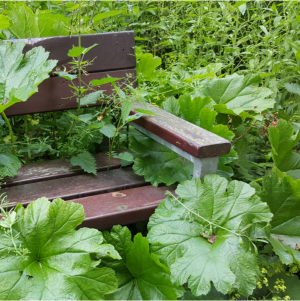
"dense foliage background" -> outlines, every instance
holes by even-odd
[[[300,234],[299,230],[300,180],[300,88],[299,82],[300,42],[300,3],[296,1],[82,1],[81,6],[81,30],[82,34],[131,30],[135,31],[138,90],[128,86],[125,95],[114,83],[116,92],[111,98],[114,104],[122,104],[122,109],[114,107],[85,108],[75,111],[29,115],[10,118],[14,133],[13,138],[5,121],[0,116],[0,179],[15,175],[22,163],[63,157],[80,166],[80,158],[91,158],[90,154],[104,150],[111,145],[109,156],[120,156],[124,165],[133,163],[133,169],[154,185],[180,183],[176,192],[179,198],[167,197],[150,220],[148,238],[151,243],[150,252],[147,239],[138,234],[132,243],[129,229],[116,226],[111,232],[105,232],[99,243],[88,247],[78,246],[75,251],[83,253],[86,269],[82,273],[111,273],[110,267],[114,269],[119,283],[118,291],[115,276],[110,274],[110,289],[100,289],[96,294],[84,298],[102,298],[109,293],[108,298],[120,299],[126,291],[127,298],[152,299],[245,299],[296,299],[299,293]],[[125,112],[135,100],[152,103],[184,119],[231,141],[232,149],[228,155],[221,156],[217,175],[206,177],[204,183],[190,178],[193,165],[134,130],[129,134],[124,126],[128,120]],[[79,1],[1,1],[0,6],[0,38],[4,40],[76,34],[79,29]],[[0,258],[0,265],[9,259],[12,266],[18,262],[22,271],[30,268],[18,261],[20,256],[32,256],[40,251],[26,242],[20,254]],[[118,253],[111,246],[109,259],[102,254],[99,258],[90,258],[92,248],[100,250],[102,241],[115,247]],[[8,238],[13,238],[15,218],[10,220],[7,215],[7,224],[1,224]],[[40,200],[30,208],[38,211],[38,206],[54,206],[64,208],[65,204],[59,200],[50,205],[46,200]],[[79,221],[70,228],[71,240],[77,242],[75,229],[84,214],[77,207]],[[130,148],[135,154],[116,155],[113,151],[128,148],[128,139]],[[0,289],[0,296],[7,298],[25,298],[14,292],[10,296]],[[136,265],[135,258],[144,252],[148,255]],[[142,276],[136,271],[148,268],[153,272]],[[21,231],[30,226],[28,218],[17,230]],[[96,172],[92,159],[87,172]],[[27,214],[19,206],[17,212],[20,217]],[[142,291],[148,280],[154,287]],[[165,289],[158,289],[160,280],[164,279]],[[69,259],[69,253],[60,249],[61,255]],[[90,228],[85,234],[89,237],[95,235]],[[219,238],[212,243],[208,240],[215,235]],[[59,249],[57,241],[53,238],[53,247]],[[5,82],[1,82],[0,96],[3,92]],[[101,256],[102,262],[96,269],[96,262]],[[54,273],[47,281],[52,281],[58,275]],[[80,292],[69,298],[80,298]],[[59,272],[60,277],[68,277],[63,272]],[[5,68],[0,63],[0,73]],[[36,298],[32,293],[27,298]]]

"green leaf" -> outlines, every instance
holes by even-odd
[[[0,16],[0,30],[2,30],[8,28],[10,25],[9,18],[7,16],[1,15]]]
[[[12,177],[18,174],[18,170],[22,165],[22,164],[16,156],[12,154],[8,153],[0,153],[0,177],[1,175],[5,176]]]
[[[161,58],[157,57],[153,57],[153,55],[149,53],[145,53],[147,54],[142,54],[138,63],[136,69],[138,76],[142,76],[144,80],[151,80],[154,71],[157,67],[161,65],[162,61],[161,62]]]
[[[123,166],[127,166],[133,163],[134,162],[134,158],[132,154],[128,152],[124,152],[122,153],[113,155],[114,159],[115,158],[121,159],[121,165]]]
[[[246,3],[243,4],[238,7],[238,8],[242,15],[244,15],[247,9],[247,7]]]
[[[269,138],[272,148],[272,157],[275,164],[277,168],[284,172],[292,170],[300,170],[300,155],[292,150],[300,139],[300,130],[294,135],[293,125],[282,119],[279,119],[277,127],[271,126],[268,129]]]
[[[132,108],[133,103],[130,101],[126,100],[122,102],[121,113],[121,115],[123,123],[125,123],[127,118],[128,118],[129,115]]]
[[[124,122],[125,123],[127,123],[138,119],[144,116],[142,115],[144,114],[138,113],[131,115],[126,118]]]
[[[130,149],[138,154],[143,156],[136,158],[134,162],[133,169],[137,174],[145,177],[145,181],[150,182],[153,186],[157,186],[160,183],[165,183],[169,185],[189,179],[191,179],[192,169],[191,165],[188,163],[184,164],[181,158],[175,153],[164,146],[156,142],[150,138],[137,131],[132,131],[130,137]]]
[[[16,37],[20,39],[25,38],[35,38],[40,36],[37,21],[33,12],[30,8],[25,5],[16,4],[11,6],[9,10],[7,11],[7,15],[11,23],[9,29]]]
[[[267,88],[258,86],[261,80],[260,76],[255,76],[249,75],[245,77],[241,75],[233,75],[211,80],[206,83],[203,90],[204,95],[210,97],[217,106],[214,107],[218,110],[220,105],[227,108],[229,114],[240,115],[244,111],[254,111],[258,113],[265,110],[273,107],[275,100],[266,98],[272,94],[271,90]]]
[[[106,12],[98,14],[93,18],[93,22],[97,22],[106,18],[116,16],[118,15],[126,12],[126,10],[113,10],[115,11]]]
[[[70,50],[69,51],[67,55],[70,57],[79,57],[82,53],[83,55],[83,53],[85,49],[84,47],[78,47],[73,45],[72,49]]]
[[[296,83],[287,83],[284,85],[288,92],[293,93],[294,93],[300,96],[300,85]]]
[[[206,295],[198,296],[194,296],[191,292],[190,290],[186,290],[185,294],[184,295],[180,300],[224,300],[228,299],[225,295],[220,293],[217,291],[216,290],[212,284],[212,288],[210,292]]]
[[[68,31],[70,20],[70,19],[61,14],[54,13],[47,11],[41,11],[37,10],[36,13],[35,17],[39,32],[39,37],[44,37],[59,36],[68,35],[69,33],[69,29]],[[27,38],[31,38],[29,37],[27,36]]]
[[[78,116],[78,119],[86,123],[92,119],[93,117],[93,115],[89,113],[85,114],[83,114]]]
[[[176,116],[181,117],[180,108],[178,103],[178,99],[176,99],[173,95],[172,97],[168,97],[166,101],[164,101],[162,105],[164,110]]]
[[[29,205],[26,210],[20,204],[16,207],[17,221],[13,229],[20,233],[19,239],[21,248],[26,248],[29,252],[27,259],[17,254],[4,245],[5,239],[4,233],[0,231],[0,299],[21,300],[61,300],[65,299],[72,300],[103,300],[105,295],[117,290],[117,280],[112,269],[106,268],[97,268],[99,261],[95,259],[97,253],[104,254],[109,249],[101,244],[103,240],[102,233],[95,229],[82,228],[76,232],[76,227],[80,225],[84,219],[84,210],[82,205],[71,202],[66,203],[61,199],[56,199],[51,203],[45,198],[41,198]],[[111,245],[109,250],[114,250]],[[113,251],[118,256],[117,252]]]
[[[113,124],[109,123],[106,123],[100,130],[100,132],[104,135],[109,138],[112,138],[114,136],[116,129],[116,128]]]
[[[208,108],[203,108],[200,112],[199,116],[200,118],[200,127],[209,131],[226,139],[230,141],[232,141],[234,134],[232,131],[230,131],[226,125],[218,124],[215,127],[214,125],[217,113],[218,112],[213,111]]]
[[[286,288],[284,292],[284,295],[290,297],[290,300],[295,300],[299,299],[300,293],[300,281],[298,277],[296,276],[289,276],[286,272],[282,272],[280,273],[275,275],[268,279],[268,281],[269,287],[273,287],[276,286],[276,281],[279,279],[284,281]]]
[[[106,77],[108,78],[103,78],[99,80],[97,79],[92,80],[90,83],[94,86],[98,86],[109,83],[113,83],[119,80],[124,79],[122,78],[116,78]]]
[[[103,92],[104,91],[100,90],[88,94],[81,98],[80,103],[82,105],[96,104],[99,99],[100,101],[100,98],[104,97]],[[78,103],[78,98],[77,101]]]
[[[70,159],[70,164],[71,162],[72,166],[79,166],[86,172],[91,173],[96,175],[96,162],[94,158],[89,152],[85,151],[85,152],[78,154],[80,155],[74,156]]]
[[[104,232],[104,237],[107,242],[113,245],[120,254],[123,260],[117,262],[110,260],[102,260],[102,265],[115,269],[117,278],[119,283],[119,287],[117,291],[106,296],[106,300],[177,300],[177,293],[175,288],[170,279],[170,270],[160,262],[157,256],[149,252],[149,241],[139,233],[134,238],[134,242],[131,241],[131,234],[128,227],[114,226],[110,232]]]
[[[190,122],[199,126],[200,124],[200,117],[199,115],[202,108],[206,105],[212,101],[209,97],[200,98],[202,97],[196,97],[192,98],[190,94],[185,94],[180,96],[178,102],[182,116],[184,119]]]
[[[56,74],[60,77],[64,78],[71,81],[72,80],[77,78],[77,75],[75,74],[71,74],[67,72],[56,72],[53,74]]]
[[[252,224],[242,234],[251,235],[257,227],[263,228],[271,219],[272,215],[269,210],[267,204],[262,202],[255,194],[255,190],[246,183],[235,181],[230,182],[216,175],[207,175],[202,184],[199,178],[179,184],[175,192],[180,198],[180,203],[172,197],[166,198],[157,208],[148,225],[149,231],[148,237],[151,244],[151,249],[171,271],[171,279],[175,285],[187,283],[193,294],[197,296],[207,294],[210,290],[212,281],[216,290],[224,294],[234,287],[244,296],[249,296],[255,287],[260,275],[258,268],[256,255],[246,239],[242,248],[238,237],[233,234],[247,225]],[[204,233],[208,235],[217,234],[215,243],[210,243],[207,238],[200,236]],[[210,228],[207,221],[213,222],[216,226]]]
[[[37,86],[44,80],[49,77],[48,73],[55,67],[57,61],[51,60],[47,60],[49,53],[45,51],[43,47],[37,47],[32,49],[26,53],[25,58],[22,52],[26,42],[20,41],[13,43],[6,41],[0,41],[0,113],[15,103],[25,101],[33,94],[37,92],[38,90]]]
[[[152,115],[156,116],[160,116],[159,115],[155,113],[150,110],[146,109],[142,109],[134,108],[134,111],[144,114]]]
[[[166,184],[168,186],[173,184],[177,182],[181,183],[188,179],[192,179],[191,178],[193,174],[194,165],[192,162],[185,160],[180,160],[179,155],[176,159],[165,163],[159,171],[158,175],[162,182]]]
[[[85,48],[82,54],[84,55],[85,54],[93,48],[98,45],[96,42],[95,44],[87,48]]]
[[[249,2],[249,0],[247,1],[236,1],[234,5],[232,6],[235,8],[241,7],[240,6],[245,4]]]
[[[296,243],[300,241],[300,214],[299,210],[300,202],[300,180],[295,181],[289,176],[275,168],[274,167],[271,174],[263,178],[263,190],[260,194],[262,200],[266,202],[269,206],[270,210],[274,215],[274,216],[271,222],[272,230],[271,229],[272,237],[271,241],[275,252],[280,258],[283,263],[288,264],[294,262],[291,253],[300,251],[295,251]]]
[[[69,19],[59,14],[55,14],[47,12],[40,12],[38,9],[35,15],[32,10],[32,9],[24,4],[12,4],[7,12],[7,16],[10,20],[10,24],[9,29],[11,33],[19,39],[30,38],[46,37],[53,36],[60,36],[68,34]]]

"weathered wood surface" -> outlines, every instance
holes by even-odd
[[[68,98],[73,95],[69,86],[71,82],[63,78],[57,77],[52,77],[47,79],[38,86],[39,91],[33,95],[25,102],[17,103],[5,110],[6,115],[9,116],[48,112],[53,111],[58,111],[70,109],[75,109],[79,106],[75,98]],[[86,76],[82,76],[83,81],[86,83],[94,79],[101,79],[107,77],[107,75],[118,78],[126,78],[127,74],[133,76],[132,81],[135,77],[136,73],[135,69],[128,69],[124,70],[121,70],[105,72],[92,73]],[[113,87],[110,83],[100,86],[98,90],[105,90],[104,94],[109,95],[112,93]],[[90,105],[88,106],[97,106],[101,105],[101,101],[96,104]],[[72,82],[76,85],[79,83],[77,79]],[[118,80],[118,84],[122,82]]]
[[[74,202],[82,204],[84,207],[86,217],[83,223],[80,227],[92,227],[100,230],[107,229],[115,225],[125,225],[148,220],[150,216],[154,213],[155,209],[164,198],[166,190],[168,190],[174,193],[175,186],[167,187],[154,187],[149,185],[147,186],[131,189],[118,191],[120,195],[119,197],[115,197],[113,193],[108,193],[74,200]]]
[[[27,205],[31,202],[41,197],[46,197],[50,200],[61,198],[65,200],[69,200],[99,194],[106,193],[112,191],[127,189],[146,185],[144,178],[134,174],[131,168],[123,168],[121,169],[116,169],[103,172],[99,172],[96,176],[88,174],[80,175],[45,181],[9,187],[1,189],[1,193],[6,193],[7,199],[10,203],[10,206],[14,206],[18,203],[22,203],[23,205]]]
[[[144,117],[134,121],[137,124],[153,133],[159,137],[167,141],[196,158],[201,158],[214,157],[226,154],[230,152],[231,145],[229,141],[221,137],[201,128],[151,104],[147,104],[147,108],[160,116],[154,116]],[[145,107],[141,104],[138,103],[133,106],[132,114],[136,113],[133,108],[138,108],[142,109]]]
[[[84,173],[82,169],[70,166],[72,165],[63,159],[57,159],[41,162],[31,163],[27,165],[23,165],[19,170],[18,175],[14,177],[7,180],[5,185],[2,185],[2,187],[6,187],[25,184],[44,181],[54,179],[62,178],[77,175],[81,173]],[[97,171],[106,171],[108,167],[108,156],[104,153],[100,153],[93,155],[96,161]],[[110,169],[115,169],[121,167],[120,159],[115,158],[111,158]]]
[[[135,68],[136,62],[134,48],[135,44],[133,31],[125,31],[121,32],[104,33],[90,34],[81,35],[81,46],[87,48],[95,44],[99,44],[93,48],[84,56],[84,60],[91,60],[95,59],[92,64],[85,69],[89,72],[93,72],[111,70]],[[78,35],[73,35],[71,36],[64,36],[52,37],[11,40],[12,41],[24,41],[28,42],[24,49],[25,53],[26,52],[35,47],[40,46],[44,47],[46,51],[50,52],[49,59],[53,59],[58,60],[57,66],[62,68],[63,71],[64,65],[68,71],[71,65],[67,63],[73,60],[67,54],[73,45],[78,46]]]

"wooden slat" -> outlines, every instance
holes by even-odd
[[[200,158],[214,157],[230,153],[231,145],[229,141],[221,137],[201,128],[151,104],[147,104],[147,107],[159,116],[142,117],[134,122],[158,136],[176,146],[182,150],[195,157]],[[138,108],[142,109],[145,107],[141,104],[134,104],[134,108]],[[136,113],[133,109],[130,114]]]
[[[147,186],[131,189],[120,191],[118,192],[127,196],[123,197],[115,197],[110,193],[83,198],[74,200],[74,202],[82,204],[84,208],[86,218],[80,227],[89,227],[101,230],[106,229],[118,224],[125,225],[142,221],[146,221],[153,214],[155,209],[158,205],[165,197],[165,191],[168,190],[174,193],[175,186],[167,187],[154,187],[149,185]]]
[[[52,77],[45,80],[39,87],[39,91],[33,95],[25,102],[15,104],[7,109],[5,112],[7,116],[22,115],[26,114],[41,113],[53,111],[57,111],[71,109],[75,109],[79,106],[75,98],[69,99],[68,97],[72,96],[71,89],[68,85],[71,82],[63,78],[56,77]],[[136,74],[135,69],[128,69],[126,70],[122,70],[106,72],[93,73],[82,77],[83,81],[86,83],[94,79],[100,79],[108,76],[119,78],[126,78],[127,73],[133,75],[132,81]],[[109,95],[111,94],[113,88],[111,84],[106,84],[99,87],[100,90],[105,90],[104,94]],[[98,104],[88,106],[98,106],[102,104],[99,101]],[[73,82],[76,86],[79,82],[75,80]],[[119,81],[118,84],[123,81]]]
[[[82,169],[76,168],[71,166],[71,164],[63,159],[58,159],[42,162],[31,163],[27,165],[23,165],[19,170],[18,175],[14,177],[7,180],[5,185],[2,185],[3,188],[12,186],[38,182],[66,177],[73,176],[83,173]],[[100,153],[93,155],[96,161],[97,171],[106,171],[108,166],[108,156],[104,153]],[[120,159],[115,158],[111,158],[110,169],[115,169],[121,167]]]
[[[47,197],[50,201],[56,198],[60,198],[67,200],[79,198],[103,193],[146,185],[144,178],[136,175],[131,168],[124,168],[120,169],[116,169],[98,173],[97,176],[91,175],[81,175],[52,180],[9,187],[1,189],[1,193],[6,193],[10,206],[14,206],[18,203],[22,203],[23,205],[27,205],[31,202],[41,197]]]
[[[86,34],[81,36],[82,47],[88,48],[96,43],[99,45],[92,49],[84,56],[84,60],[91,60],[95,59],[92,64],[85,69],[89,72],[135,68],[136,64],[134,49],[135,44],[133,31],[125,31],[121,32],[104,33],[90,34]],[[73,60],[67,54],[73,45],[78,46],[78,38],[77,34],[72,36],[65,36],[12,40],[13,42],[22,40],[28,42],[23,51],[26,52],[35,47],[40,46],[44,47],[46,51],[50,52],[49,59],[59,60],[57,66],[61,67],[65,66],[69,71],[71,66],[67,63]]]

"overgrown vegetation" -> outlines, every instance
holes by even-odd
[[[0,283],[6,284],[0,288],[1,299],[178,299],[268,299],[297,299],[299,295],[300,241],[299,223],[300,187],[300,126],[299,113],[300,87],[298,83],[300,52],[299,36],[300,24],[298,2],[260,1],[138,1],[87,1],[81,2],[61,1],[1,2],[0,36],[3,40],[75,34],[79,34],[79,44],[69,51],[68,55],[73,59],[73,73],[61,71],[56,74],[69,80],[78,102],[78,110],[5,118],[4,109],[18,101],[26,101],[53,68],[55,63],[47,60],[48,54],[37,48],[26,56],[40,59],[39,65],[31,66],[30,60],[22,57],[23,41],[12,44],[0,41],[1,60],[0,123],[0,180],[16,175],[21,164],[61,157],[91,173],[97,172],[92,153],[106,150],[110,159],[113,155],[121,159],[124,165],[133,163],[133,170],[155,186],[161,183],[168,185],[177,183],[176,197],[169,194],[150,219],[147,238],[138,233],[132,240],[130,231],[125,227],[116,226],[109,232],[101,233],[93,229],[74,230],[84,219],[83,207],[57,199],[51,203],[44,199],[35,201],[25,210],[19,204],[14,211],[5,212],[5,201],[1,201],[2,218],[0,222]],[[144,110],[132,117],[129,113],[135,101],[152,103],[181,118],[231,141],[232,147],[229,154],[220,157],[217,175],[207,175],[203,183],[198,179],[191,180],[193,166],[176,154],[136,131],[128,131],[127,122],[152,112]],[[80,34],[130,30],[135,31],[138,89],[133,88],[129,77],[121,90],[116,77],[83,83],[80,78],[89,62],[83,60],[84,54],[97,44],[85,49],[80,43]],[[110,82],[114,87],[114,92],[102,107],[87,108],[83,106],[104,98],[100,85]],[[72,214],[76,216],[71,225],[67,222]],[[129,147],[132,152],[115,153]],[[54,295],[52,288],[59,286]],[[21,82],[21,73],[25,81]]]

